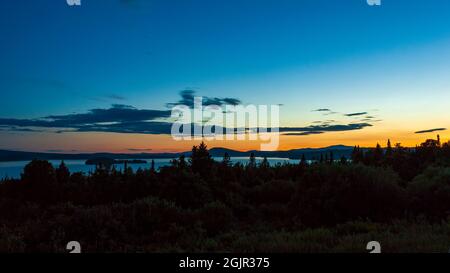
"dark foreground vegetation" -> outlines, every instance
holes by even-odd
[[[86,176],[80,173],[70,173],[63,163],[56,170],[46,161],[35,160],[27,165],[20,180],[4,180],[0,185],[0,252],[66,252],[65,245],[70,241],[79,241],[84,252],[365,252],[366,243],[373,240],[380,241],[384,252],[448,252],[450,245],[450,143],[441,144],[439,139],[427,141],[414,149],[388,145],[368,150],[355,147],[351,160],[333,158],[332,154],[325,155],[317,162],[309,164],[304,159],[297,165],[282,165],[270,166],[266,160],[258,164],[252,156],[247,165],[232,164],[226,154],[222,162],[213,162],[204,143],[193,149],[191,159],[182,157],[173,161],[171,166],[155,170],[149,165],[149,169],[134,172],[129,168],[122,172],[111,169],[99,168],[93,175]]]

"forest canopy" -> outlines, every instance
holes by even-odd
[[[4,179],[0,184],[0,252],[65,252],[66,243],[76,238],[87,252],[342,252],[365,251],[365,244],[372,239],[385,240],[384,250],[394,252],[447,251],[450,244],[449,216],[450,212],[450,143],[441,144],[439,136],[437,140],[431,139],[414,148],[405,148],[399,144],[391,145],[390,140],[383,149],[380,144],[370,149],[355,147],[351,158],[334,158],[333,154],[324,154],[319,161],[309,162],[303,157],[299,164],[279,164],[271,166],[266,158],[258,164],[252,154],[246,164],[232,163],[229,155],[225,153],[222,161],[213,161],[205,143],[193,147],[190,159],[183,156],[172,161],[170,165],[156,170],[151,162],[148,169],[140,169],[135,172],[128,167],[122,171],[99,166],[93,174],[70,173],[63,161],[56,169],[48,161],[34,160],[25,167],[21,179]]]

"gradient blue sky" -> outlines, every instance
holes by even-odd
[[[179,91],[189,87],[199,94],[214,97],[235,97],[246,103],[267,104],[283,104],[281,120],[285,126],[306,126],[323,116],[312,109],[329,108],[340,113],[368,112],[378,120],[364,132],[349,132],[327,138],[323,136],[288,138],[285,147],[326,145],[335,142],[350,144],[373,141],[384,141],[387,132],[400,141],[411,144],[419,138],[414,131],[450,126],[448,111],[450,104],[450,0],[383,0],[380,7],[368,6],[365,0],[163,0],[155,1],[133,0],[82,0],[81,7],[69,7],[64,0],[8,0],[1,3],[0,18],[0,118],[37,118],[50,115],[82,113],[94,108],[107,108],[112,104],[126,104],[142,109],[165,109],[165,103],[179,100]],[[41,134],[0,132],[0,148],[33,149],[43,145]],[[342,115],[333,119],[338,123],[353,122]],[[79,139],[73,134],[65,138]],[[46,148],[53,148],[48,142]]]

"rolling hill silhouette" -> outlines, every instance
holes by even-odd
[[[23,161],[35,159],[48,160],[83,160],[101,157],[119,159],[149,159],[176,158],[181,155],[190,156],[191,152],[189,151],[177,153],[79,153],[75,154],[59,153],[47,153],[31,152],[4,150],[0,150],[0,161]],[[321,154],[333,153],[334,158],[338,159],[342,157],[350,158],[353,148],[353,147],[342,145],[337,145],[321,148],[309,148],[295,149],[284,151],[258,151],[254,150],[248,151],[240,151],[224,148],[212,148],[209,153],[214,157],[223,157],[225,153],[232,157],[249,157],[252,153],[257,157],[265,157],[299,159],[304,155],[307,160],[319,159]]]

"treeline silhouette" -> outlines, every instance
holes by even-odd
[[[316,162],[309,162],[303,157],[299,164],[279,164],[271,166],[266,158],[258,164],[254,155],[250,156],[248,164],[233,163],[226,153],[221,163],[212,159],[205,144],[193,146],[191,158],[181,157],[172,161],[171,165],[155,170],[153,162],[148,169],[133,170],[127,166],[122,172],[112,168],[98,168],[93,174],[70,173],[63,161],[56,169],[47,161],[34,160],[25,167],[21,179],[4,179],[0,184],[0,252],[65,252],[67,242],[75,240],[80,242],[85,252],[267,252],[316,252],[365,251],[365,244],[372,240],[383,241],[383,251],[447,251],[450,246],[450,167],[450,143],[441,144],[438,136],[438,140],[429,140],[414,148],[405,148],[398,144],[392,146],[390,140],[384,149],[379,145],[372,149],[355,148],[351,159],[334,159],[332,155],[325,155]]]

